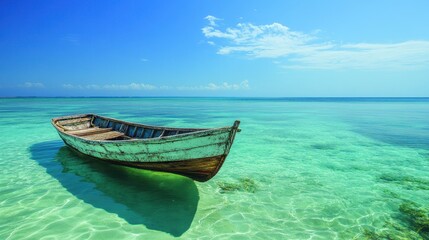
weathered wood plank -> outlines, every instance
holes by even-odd
[[[58,122],[61,125],[65,125],[78,123],[82,122],[86,122],[91,120],[91,118],[87,118],[89,117],[85,118],[81,118],[73,119],[66,120],[62,120]]]
[[[83,136],[83,138],[90,140],[107,140],[116,138],[124,136],[125,134],[120,132],[114,131],[111,131],[107,132],[95,134]]]
[[[100,133],[109,132],[113,130],[110,128],[105,128],[93,127],[95,128],[90,128],[79,130],[74,130],[68,131],[66,132],[77,136],[82,136],[95,134]]]
[[[82,152],[89,155],[99,158],[126,161],[148,161],[152,162],[159,161],[172,161],[190,158],[199,158],[220,155],[224,153],[229,135],[228,129],[219,129],[212,132],[203,132],[198,135],[190,136],[185,136],[179,139],[167,138],[163,139],[159,138],[155,141],[148,140],[143,143],[139,141],[133,141],[129,142],[125,141],[118,141],[114,144],[110,143],[82,143],[79,139],[71,138],[67,136],[63,136],[63,139],[69,142],[70,145],[74,146]]]
[[[89,121],[85,121],[87,122],[81,122],[75,125],[69,125],[61,126],[64,130],[68,131],[72,131],[77,130],[87,129],[91,127]]]
[[[159,163],[155,162],[150,162],[146,163],[142,162],[132,162],[112,161],[106,160],[112,163],[122,165],[150,170],[160,171],[173,173],[183,175],[199,181],[204,182],[208,180],[214,176],[219,170],[223,164],[226,157],[224,154],[220,156],[216,156],[182,161],[166,162]]]

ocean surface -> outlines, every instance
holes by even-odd
[[[429,228],[424,223],[429,207],[429,98],[289,98],[281,99],[253,98],[2,98],[0,104],[0,239],[324,239],[381,239],[387,236],[403,237],[410,239],[428,239]],[[129,121],[178,127],[214,127],[229,126],[237,119],[241,120],[241,131],[237,136],[228,158],[216,177],[205,183],[195,182],[185,177],[105,164],[78,155],[63,144],[50,122],[50,118],[79,113],[95,113]]]

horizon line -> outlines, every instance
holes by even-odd
[[[393,99],[422,98],[420,99],[429,98],[429,96],[309,96],[289,97],[283,96],[285,97],[265,97],[267,96],[260,97],[238,96],[0,96],[0,99],[13,98],[226,98],[257,99],[257,98],[262,99],[297,99],[301,98],[305,99],[318,98],[318,99],[325,98],[323,99],[329,98],[333,99],[338,98],[356,98],[365,99],[363,98],[370,99],[386,99],[388,98]]]

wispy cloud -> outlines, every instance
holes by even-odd
[[[248,80],[245,80],[240,83],[230,83],[224,82],[220,84],[210,83],[206,85],[192,86],[183,86],[177,87],[178,90],[189,91],[189,90],[193,91],[198,90],[196,91],[207,90],[211,91],[226,90],[245,90],[250,88]]]
[[[276,58],[276,62],[287,68],[337,69],[342,68],[364,69],[387,68],[392,69],[399,68],[416,68],[429,66],[429,41],[419,40],[421,41],[413,40],[395,43],[358,43],[340,44],[329,41],[323,41],[318,38],[315,33],[305,33],[291,30],[286,26],[279,23],[274,23],[266,25],[256,25],[249,23],[239,23],[234,27],[230,27],[223,30],[217,27],[216,22],[218,18],[211,16],[207,16],[208,25],[202,28],[202,32],[206,38],[210,39],[210,45],[214,45],[221,46],[216,53],[224,55],[236,53],[243,54],[252,58]],[[212,40],[217,39],[221,41],[220,45]]]
[[[80,84],[61,84],[64,89],[90,90],[151,90],[155,90],[168,91],[172,90],[187,91],[191,90],[192,91],[211,91],[234,90],[245,90],[250,88],[248,79],[238,83],[232,83],[224,82],[219,84],[213,83],[209,83],[205,85],[191,86],[171,86],[165,85],[157,86],[149,84],[143,83],[117,84],[106,84],[102,85],[98,84],[88,84],[84,85]]]
[[[159,87],[159,89],[164,90],[171,90],[172,88],[172,87],[165,85],[163,85]]]
[[[62,38],[62,39],[67,42],[73,45],[79,45],[80,43],[80,35],[76,34],[68,34],[66,35]]]
[[[209,21],[209,25],[215,27],[213,26],[217,26],[216,21],[222,20],[218,18],[210,15],[206,16],[205,19]]]
[[[106,84],[102,85],[96,84],[78,85],[68,84],[63,84],[62,87],[66,89],[81,89],[102,90],[153,90],[158,88],[157,86],[149,84],[141,83],[132,83],[128,84]]]
[[[18,87],[25,88],[45,88],[45,85],[43,83],[37,82],[26,82],[17,86],[20,86]]]
[[[111,84],[107,85],[103,85],[103,88],[107,89],[111,89],[116,90],[114,89],[123,90],[130,90],[128,89],[135,90],[152,90],[158,88],[155,86],[150,84],[140,83],[129,83],[131,84],[123,85]]]

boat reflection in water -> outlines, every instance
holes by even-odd
[[[175,236],[179,236],[189,229],[196,211],[199,199],[198,189],[191,179],[177,175],[165,173],[153,172],[109,164],[86,157],[71,150],[59,141],[52,141],[32,145],[30,149],[33,159],[46,168],[48,173],[58,180],[68,191],[85,202],[94,206],[116,214],[131,224],[142,224],[151,229],[165,232]]]

